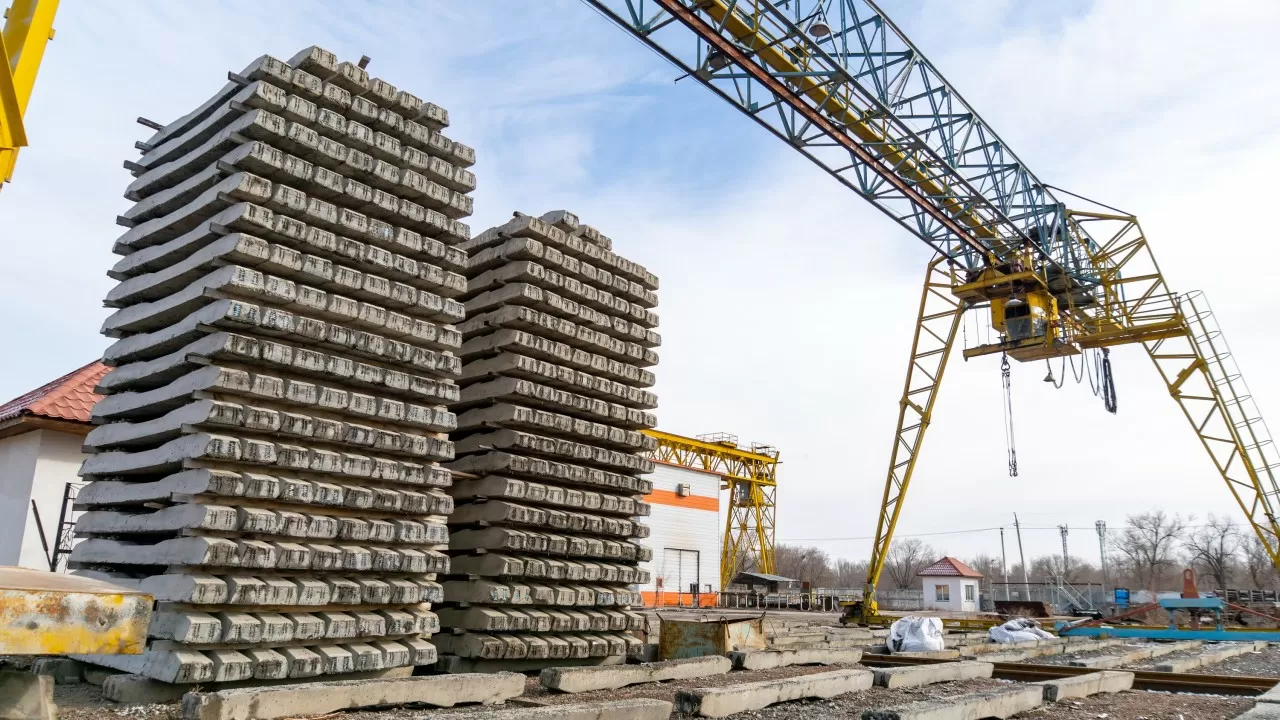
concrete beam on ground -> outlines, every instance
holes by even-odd
[[[1251,709],[1240,715],[1236,716],[1235,720],[1280,720],[1280,705],[1269,703],[1259,703]]]
[[[773,680],[735,684],[720,687],[680,690],[676,697],[676,707],[679,712],[706,717],[725,717],[736,713],[757,710],[782,702],[807,698],[831,698],[851,692],[868,689],[872,686],[873,676],[870,671],[847,669]]]
[[[960,651],[953,649],[945,649],[938,651],[921,651],[893,652],[892,655],[901,657],[914,658],[943,659],[952,660],[961,658]],[[889,653],[886,647],[878,646],[869,649],[877,653]]]
[[[1207,651],[1190,657],[1175,659],[1155,666],[1155,671],[1182,673],[1202,666],[1216,664],[1237,656],[1267,648],[1267,641],[1251,641],[1247,642],[1218,644],[1209,646]]]
[[[1071,661],[1070,665],[1074,667],[1085,667],[1099,669],[1111,669],[1142,660],[1165,655],[1202,646],[1203,641],[1182,641],[1128,651],[1120,654],[1090,658],[1084,658]]]
[[[524,692],[524,676],[513,673],[495,673],[413,677],[379,680],[351,680],[187,693],[183,698],[183,720],[269,720],[302,716],[314,716],[376,706],[393,706],[413,703],[439,707],[451,707],[460,703],[499,704]]]
[[[1039,707],[1042,703],[1043,690],[1036,686],[1018,686],[958,696],[953,696],[943,700],[929,701],[883,709],[868,710],[862,713],[861,720],[969,720],[973,718],[1005,718]]]
[[[862,656],[862,649],[832,648],[804,649],[769,649],[760,651],[734,652],[729,655],[736,669],[749,670],[758,670],[796,665],[815,665],[857,664]]]
[[[460,713],[430,714],[430,720],[668,720],[672,710],[672,702],[652,699],[630,699],[624,700],[553,706],[482,710]]]
[[[619,688],[634,684],[696,678],[727,673],[733,667],[729,658],[718,656],[701,657],[673,660],[649,664],[587,667],[554,667],[543,670],[540,675],[542,687],[567,693],[573,693]]]
[[[992,676],[994,666],[988,662],[964,661],[956,662],[874,669],[874,685],[890,689],[902,687],[910,687],[977,678],[988,678]]]
[[[1096,694],[1118,692],[1131,689],[1134,681],[1134,673],[1107,670],[1088,674],[1037,682],[1036,684],[1043,686],[1044,701],[1055,702],[1071,698],[1087,697]]]

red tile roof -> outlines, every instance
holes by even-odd
[[[982,578],[982,575],[957,559],[950,557],[944,557],[920,572],[918,576],[952,576],[976,578]]]
[[[0,406],[0,422],[24,416],[32,416],[85,423],[89,423],[91,410],[102,397],[93,391],[97,383],[110,369],[97,360],[43,386],[18,397]]]

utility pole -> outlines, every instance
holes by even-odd
[[[1098,519],[1095,523],[1095,528],[1098,536],[1100,555],[1100,561],[1103,597],[1103,604],[1106,604],[1108,566],[1107,565],[1106,538],[1106,522]]]
[[[1000,537],[1002,556],[1002,572],[1004,583],[1004,592],[1006,601],[1010,600],[1009,589],[1009,578],[1007,564],[1005,545],[1005,535],[1003,525],[1000,528]]]
[[[1015,524],[1015,530],[1018,544],[1020,561],[1022,567],[1022,571],[1024,583],[1024,590],[1026,594],[1025,600],[1030,601],[1030,592],[1028,574],[1020,531],[1020,524],[1014,512]]]
[[[1067,540],[1069,528],[1065,523],[1058,526],[1062,544],[1062,574],[1064,584],[1067,580],[1069,565],[1068,542]]]

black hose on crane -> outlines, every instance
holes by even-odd
[[[1116,414],[1118,410],[1116,392],[1110,359],[1109,358],[1109,348],[1103,348],[1102,373],[1101,383],[1104,406],[1109,413]]]

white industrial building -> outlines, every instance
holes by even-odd
[[[923,603],[926,610],[946,610],[960,612],[978,612],[980,597],[980,583],[984,576],[955,558],[944,557],[922,571],[918,575],[921,579],[923,594]]]
[[[644,499],[653,506],[651,516],[641,519],[652,528],[650,537],[643,541],[653,549],[653,561],[642,565],[651,572],[651,582],[640,586],[644,604],[649,607],[671,607],[714,606],[721,590],[719,574],[722,519],[720,512],[720,476],[706,471],[676,466],[659,462],[649,478],[653,481],[653,493]],[[698,589],[696,601],[692,586]]]

